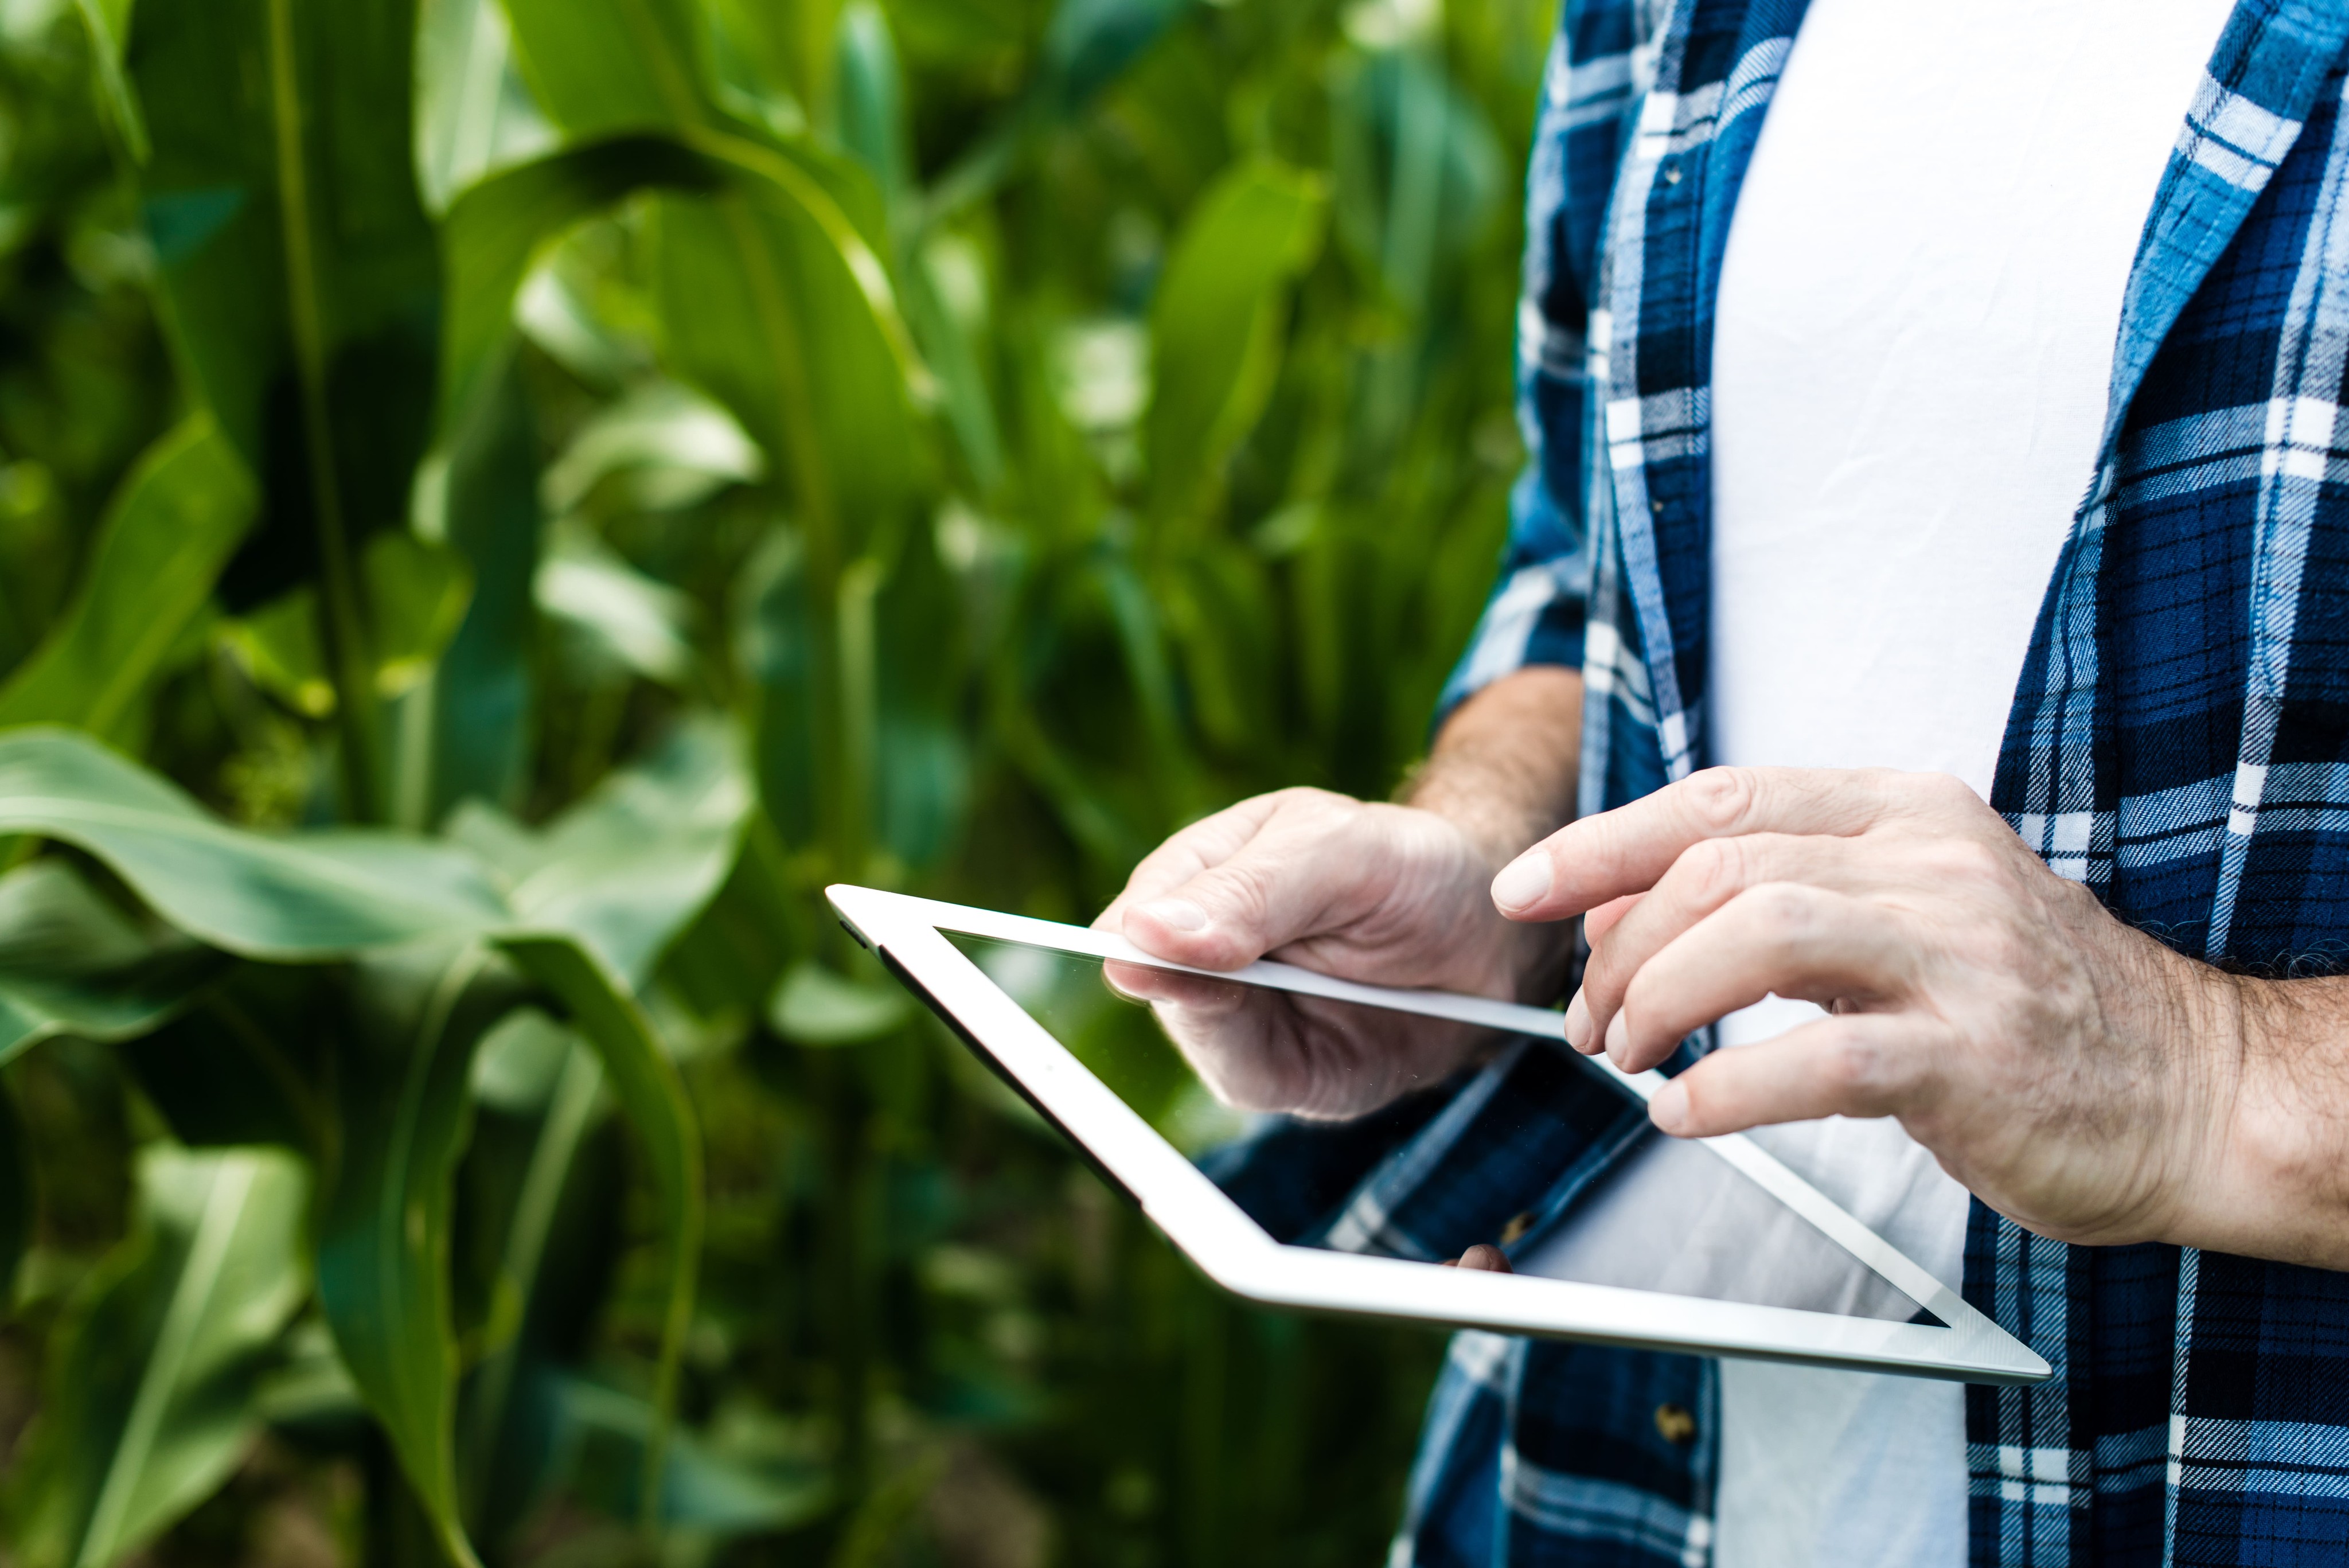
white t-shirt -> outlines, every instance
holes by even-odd
[[[1713,759],[1725,763],[1930,770],[1954,774],[1986,796],[2030,633],[2072,515],[2092,479],[2125,284],[2154,192],[2228,12],[2222,0],[1812,0],[1766,118],[1733,222],[1719,296],[1712,397],[1714,509],[1709,722]],[[1723,1361],[1715,1568],[1959,1568],[1967,1552],[1962,1388],[1947,1383]],[[1759,1140],[1953,1287],[1961,1282],[1967,1195],[1896,1122],[1833,1120],[1764,1130]],[[1647,1153],[1527,1268],[1590,1278],[1591,1249],[1630,1212],[1729,1213],[1690,1186],[1720,1179],[1707,1164]],[[1723,1046],[1747,1046],[1817,1013],[1806,1004],[1773,1001],[1722,1023]]]

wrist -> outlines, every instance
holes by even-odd
[[[1554,666],[1533,666],[1514,671],[1469,696],[1446,720],[1427,759],[1411,772],[1396,793],[1397,801],[1440,815],[1455,826],[1494,872],[1572,818],[1578,778],[1582,684],[1578,672]]]
[[[2209,1064],[2215,1075],[2225,1073],[2225,1091],[2212,1109],[2212,1133],[2174,1240],[2216,1251],[2335,1269],[2349,1268],[2349,1072],[2339,1038],[2349,984],[2333,980],[2270,981],[2207,971],[2215,978],[2216,1012],[2226,1023]]]

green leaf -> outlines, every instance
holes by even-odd
[[[375,535],[365,547],[362,583],[371,625],[382,629],[371,645],[374,692],[385,698],[400,697],[421,683],[462,621],[472,592],[471,574],[463,558],[449,546],[420,540],[404,530],[388,530]],[[228,627],[223,634],[255,682],[305,716],[321,719],[337,711],[337,697],[319,639],[315,592],[304,586]]]
[[[512,60],[509,31],[498,0],[419,0],[416,164],[425,204],[435,213],[444,213],[456,194],[494,169],[545,151],[554,140],[554,131],[531,98]]]
[[[305,586],[221,627],[220,639],[254,684],[304,717],[322,721],[336,712],[336,701],[319,641],[315,593]]]
[[[474,589],[465,615],[434,672],[428,756],[417,763],[425,775],[420,801],[409,793],[403,820],[418,826],[438,824],[456,803],[470,796],[507,806],[517,805],[524,786],[530,731],[532,642],[535,623],[533,587],[541,552],[536,433],[510,337],[472,400],[464,409],[450,442],[443,522],[446,538],[470,566]]]
[[[523,74],[551,118],[576,136],[623,130],[704,126],[715,119],[696,8],[677,0],[505,0]]]
[[[47,722],[73,723],[104,736],[115,737],[170,652],[202,608],[253,514],[254,490],[243,466],[207,417],[198,413],[159,440],[125,478],[98,532],[74,597],[38,650],[0,689],[0,726]]]
[[[849,319],[830,329],[876,334],[900,383],[926,384],[875,246],[885,242],[876,197],[859,172],[838,161],[709,131],[681,130],[672,135],[619,135],[575,145],[485,179],[457,200],[443,230],[450,296],[445,325],[440,398],[443,420],[465,406],[508,329],[516,293],[536,258],[569,227],[626,196],[644,189],[722,193],[753,215],[769,214],[789,233],[806,235],[812,266],[841,286],[826,302],[847,310]],[[751,353],[772,348],[773,332],[759,312],[732,317],[744,285],[736,283],[727,299],[698,302],[712,331],[740,336],[746,324],[758,334]],[[759,405],[746,407],[709,377],[695,373],[773,453],[772,421]],[[753,226],[738,267],[771,291],[775,265]]]
[[[528,1397],[556,1346],[547,1344],[547,1325],[571,1314],[572,1303],[564,1299],[579,1282],[559,1269],[567,1260],[556,1233],[565,1198],[583,1163],[579,1158],[605,1106],[603,1064],[574,1034],[533,1008],[509,1016],[531,1021],[526,1033],[502,1026],[484,1048],[502,1047],[510,1076],[519,1044],[549,1045],[543,1090],[503,1107],[512,1115],[535,1115],[535,1127],[506,1212],[504,1236],[490,1286],[491,1317],[483,1331],[485,1353],[467,1385],[460,1423],[460,1469],[468,1519],[477,1532],[490,1533],[510,1524],[537,1499],[545,1469],[547,1419]],[[476,1070],[476,1096],[491,1104],[484,1074]]]
[[[523,993],[515,976],[486,949],[433,943],[380,955],[357,966],[335,1075],[342,1142],[323,1201],[317,1245],[318,1293],[343,1362],[385,1432],[444,1552],[463,1568],[478,1563],[460,1519],[454,1428],[458,1357],[448,1293],[451,1177],[468,1132],[468,1087],[476,1045]]]
[[[0,1076],[0,1323],[14,1317],[16,1273],[34,1235],[37,1218],[29,1150],[15,1096],[5,1076]]]
[[[140,1158],[140,1223],[131,1238],[109,1257],[75,1304],[51,1362],[48,1405],[17,1483],[23,1529],[17,1545],[33,1568],[101,1568],[130,1553],[215,1489],[240,1459],[257,1423],[253,1399],[277,1334],[305,1293],[298,1243],[305,1191],[301,1167],[285,1153],[258,1150],[193,1153],[156,1146]]]
[[[183,379],[263,485],[261,523],[223,578],[223,594],[237,609],[264,603],[306,580],[318,583],[326,667],[337,691],[345,807],[359,820],[380,820],[388,800],[359,556],[367,536],[404,523],[409,484],[428,437],[440,289],[439,254],[415,185],[412,128],[414,0],[142,0],[129,64],[150,123],[155,153],[139,179],[143,212]]]
[[[740,187],[709,200],[666,199],[658,207],[655,255],[657,291],[670,359],[679,373],[724,403],[769,454],[792,494],[797,521],[809,536],[812,570],[827,592],[857,545],[857,533],[902,511],[918,474],[909,376],[928,390],[877,259],[841,206],[814,177],[777,155],[771,162],[800,176],[799,201],[763,200]],[[832,178],[862,173],[835,168]]]
[[[124,1040],[144,1033],[173,1015],[223,964],[222,955],[181,941],[159,941],[97,895],[65,860],[43,857],[0,877],[0,1064],[40,1040],[65,1033],[99,1041]]]
[[[668,1420],[673,1414],[685,1334],[691,1323],[706,1209],[701,1138],[682,1080],[620,978],[585,947],[554,938],[509,937],[500,943],[511,959],[564,1004],[574,1027],[595,1047],[614,1088],[638,1131],[670,1234],[670,1288],[652,1403],[657,1417],[646,1443],[643,1474],[648,1479],[665,1475],[664,1449]],[[657,1490],[647,1484],[639,1495],[650,1499]]]
[[[833,39],[835,88],[833,111],[839,143],[866,167],[894,210],[915,181],[902,71],[885,14],[874,0],[852,0],[840,13]]]
[[[650,757],[615,773],[541,835],[500,819],[481,805],[461,806],[450,824],[450,836],[494,864],[512,880],[507,898],[525,929],[567,933],[590,949],[633,990],[644,985],[667,946],[706,906],[733,865],[751,795],[744,763],[731,727],[719,720],[702,718],[679,725]]]
[[[1151,313],[1154,389],[1144,428],[1154,498],[1164,514],[1189,514],[1219,491],[1222,466],[1261,414],[1278,369],[1284,325],[1286,287],[1308,268],[1319,250],[1326,200],[1319,179],[1261,157],[1237,165],[1200,198],[1174,244]]]
[[[720,408],[677,383],[653,380],[636,389],[590,419],[543,476],[547,509],[558,514],[576,508],[604,481],[617,474],[630,476],[630,502],[647,510],[662,510],[694,505],[729,483],[752,483],[763,474],[763,457],[732,417]]]
[[[130,0],[76,0],[76,6],[88,32],[94,86],[127,151],[135,162],[146,162],[151,150],[137,96],[123,70],[123,54],[132,18]]]
[[[517,293],[536,258],[563,234],[584,219],[642,188],[709,188],[719,182],[720,173],[676,139],[634,134],[568,147],[492,175],[460,194],[448,213],[441,236],[449,293],[443,326],[440,402],[444,424],[471,406],[478,384],[504,348]]]
[[[791,1529],[823,1515],[836,1501],[827,1477],[813,1466],[753,1462],[720,1451],[693,1433],[680,1431],[667,1440],[662,1460],[657,1521],[666,1528],[708,1539]],[[579,1377],[555,1375],[549,1391],[558,1408],[560,1445],[567,1457],[571,1490],[625,1517],[642,1510],[647,1446],[657,1428],[657,1412],[643,1400]]]
[[[101,860],[170,922],[212,946],[249,956],[299,961],[425,938],[483,930],[510,919],[505,904],[470,857],[455,850],[385,833],[349,830],[274,836],[235,830],[211,818],[180,789],[71,732],[38,727],[0,733],[0,833],[33,834],[74,845]]]
[[[541,613],[574,629],[602,660],[672,688],[691,688],[698,663],[690,631],[696,607],[690,597],[642,573],[582,527],[558,525],[533,576],[533,600]]]
[[[711,10],[724,41],[746,68],[759,96],[770,101],[756,106],[768,119],[780,121],[794,112],[802,126],[830,124],[833,64],[833,50],[842,0],[801,0],[786,6],[763,0],[711,0]]]
[[[770,1025],[784,1038],[804,1045],[833,1046],[854,1044],[886,1035],[903,1025],[911,1015],[909,1004],[901,990],[857,983],[809,961],[794,965],[779,984],[767,1010]]]
[[[448,546],[422,540],[405,531],[387,531],[370,538],[365,553],[364,583],[372,624],[379,629],[373,646],[377,691],[387,698],[402,694],[423,681],[462,621],[472,592],[471,575],[462,556]]]
[[[1044,36],[1042,89],[1050,108],[1063,116],[1075,112],[1137,60],[1184,11],[1186,0],[1060,0]]]

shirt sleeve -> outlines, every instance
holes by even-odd
[[[1631,0],[1572,0],[1547,58],[1527,179],[1526,231],[1516,341],[1516,416],[1529,458],[1511,493],[1509,531],[1498,575],[1479,621],[1439,701],[1437,723],[1470,695],[1505,675],[1530,665],[1581,666],[1591,556],[1584,504],[1588,296],[1603,213],[1620,156],[1625,117],[1637,100],[1649,7]]]

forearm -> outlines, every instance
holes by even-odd
[[[1465,701],[1444,724],[1428,759],[1407,779],[1398,796],[1402,802],[1452,821],[1493,871],[1573,818],[1578,786],[1583,684],[1578,672],[1554,666],[1530,666],[1501,678]],[[1565,984],[1571,950],[1572,922],[1511,928],[1513,989],[1520,999],[1542,1004],[1555,1001]]]
[[[1583,686],[1579,672],[1555,666],[1528,666],[1504,677],[1468,698],[1443,725],[1428,759],[1407,779],[1397,798],[1452,820],[1491,858],[1495,869],[1572,818],[1578,785]]]

